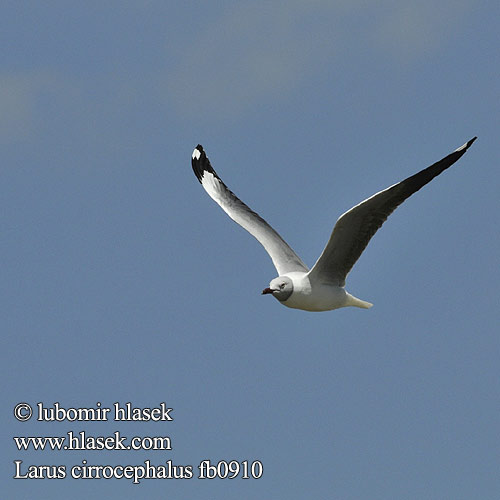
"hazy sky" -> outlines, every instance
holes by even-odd
[[[3,410],[2,415],[3,496],[10,499],[310,499],[497,499],[500,490],[499,255],[499,9],[495,2],[421,1],[160,2],[154,1],[4,2],[0,10],[0,145],[3,157],[1,172],[1,269]],[[399,208],[372,241],[346,281],[349,292],[375,304],[371,310],[348,308],[322,314],[287,309],[261,292],[276,275],[269,256],[253,238],[227,218],[202,189],[190,168],[191,151],[200,142],[226,184],[280,233],[309,266],[318,258],[339,215],[359,201],[444,157],[476,134],[479,139],[459,162]],[[18,451],[13,436],[65,436],[70,431],[95,436],[170,436],[172,450],[104,451]],[[36,405],[41,401],[45,407],[85,408],[130,403],[137,407],[171,406],[173,422],[37,422]],[[192,464],[193,479],[72,479],[69,471],[84,460],[90,465]],[[260,479],[197,480],[199,462],[261,460],[265,471]],[[23,475],[30,465],[65,465],[66,479],[15,479],[15,460],[22,460]],[[29,403],[36,412],[29,422],[17,422],[12,411],[19,402]]]

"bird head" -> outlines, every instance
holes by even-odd
[[[269,287],[263,290],[261,294],[271,294],[280,301],[284,301],[289,298],[293,291],[293,282],[289,277],[285,276],[279,276],[271,281]]]

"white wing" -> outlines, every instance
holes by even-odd
[[[199,181],[212,199],[237,223],[245,229],[261,243],[270,256],[279,275],[294,271],[308,272],[307,267],[291,248],[271,226],[237,197],[223,182],[212,167],[201,144],[194,149],[192,156],[192,168]]]
[[[343,286],[347,275],[366,247],[369,241],[389,216],[400,204],[434,178],[456,162],[466,151],[476,139],[475,137],[441,160],[416,174],[375,194],[352,208],[341,216],[336,223],[328,243],[317,261],[309,273],[311,281],[317,280]]]

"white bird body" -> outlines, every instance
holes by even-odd
[[[370,308],[373,304],[361,300],[348,293],[345,288],[337,285],[319,282],[312,284],[308,273],[302,272],[291,272],[282,276],[290,278],[293,284],[293,293],[285,300],[280,302],[285,306],[291,308],[304,310],[314,312],[327,311],[349,306],[353,306],[363,308]]]
[[[236,222],[256,238],[263,246],[270,256],[279,274],[262,293],[271,294],[285,306],[308,311],[326,311],[351,306],[368,309],[372,304],[354,297],[345,290],[345,279],[375,233],[394,210],[410,196],[460,159],[476,139],[476,136],[465,144],[439,161],[402,181],[391,186],[377,193],[356,205],[339,217],[327,244],[314,266],[310,270],[293,250],[269,224],[239,199],[223,182],[212,167],[201,144],[195,148],[192,155],[192,168],[199,181],[212,199]]]

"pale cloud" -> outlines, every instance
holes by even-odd
[[[96,123],[105,123],[109,115],[115,113],[132,101],[130,87],[138,82],[127,82],[115,75],[94,76],[90,79],[80,76],[76,77],[67,73],[39,69],[31,71],[0,73],[0,144],[10,144],[27,140],[35,136],[50,135],[57,133],[74,132],[91,140],[99,140]],[[133,97],[137,97],[140,89],[134,88]]]
[[[182,54],[181,62],[167,76],[168,82],[166,89],[171,100],[182,106],[183,111],[193,114],[202,109],[224,114],[236,114],[250,105],[257,99],[266,96],[283,95],[296,87],[320,61],[314,54],[322,51],[331,59],[335,51],[334,47],[328,47],[328,39],[332,37],[320,26],[314,36],[310,36],[300,23],[303,11],[307,11],[306,5],[296,6],[274,2],[259,3],[255,2],[230,8],[215,24],[208,26]]]
[[[4,144],[11,143],[25,139],[39,128],[43,113],[49,112],[49,116],[45,117],[44,121],[50,120],[54,115],[63,113],[62,108],[74,99],[77,86],[66,77],[47,70],[32,70],[34,71],[0,73],[0,142]]]
[[[7,143],[15,141],[26,136],[32,129],[34,122],[34,116],[37,98],[37,94],[45,84],[44,79],[38,75],[12,74],[0,74],[0,141]]]
[[[462,0],[435,2],[426,1],[418,2],[404,2],[390,3],[381,10],[380,18],[374,29],[374,40],[378,47],[387,49],[399,59],[414,59],[436,51],[447,44],[453,33],[457,32],[471,10],[473,5],[470,1]]]
[[[118,114],[132,103],[150,96],[152,100],[163,101],[178,116],[186,119],[223,120],[239,119],[243,113],[255,106],[265,106],[293,95],[305,84],[320,80],[325,69],[341,68],[345,60],[357,65],[356,57],[393,58],[394,64],[409,63],[437,51],[450,42],[472,8],[471,0],[444,0],[437,4],[428,0],[417,2],[385,0],[328,0],[288,1],[270,0],[232,3],[204,23],[199,31],[193,32],[184,45],[174,39],[171,43],[165,67],[140,76],[129,74],[96,74],[90,83],[85,76],[72,76],[47,70],[0,73],[0,142],[5,144],[21,140],[31,134],[40,124],[41,114],[51,110],[50,117],[58,116],[85,131],[93,130],[92,123]],[[154,9],[156,3],[144,1],[141,7]]]
[[[259,102],[264,104],[270,100],[280,98],[299,88],[305,79],[318,74],[322,67],[335,65],[339,58],[352,58],[351,47],[377,57],[393,57],[395,64],[403,60],[407,63],[440,48],[458,28],[473,4],[467,0],[444,0],[437,4],[433,1],[409,2],[405,1],[343,0],[333,1],[319,0],[282,2],[273,1],[232,4],[215,22],[207,23],[203,31],[197,33],[191,44],[181,50],[177,64],[167,70],[165,91],[169,102],[190,119],[201,113],[226,117],[237,115]]]

